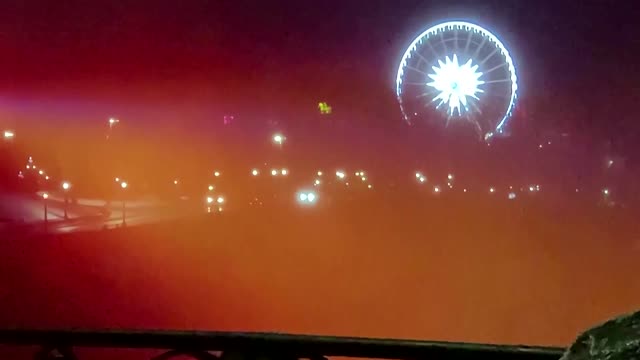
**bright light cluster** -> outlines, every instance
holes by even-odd
[[[477,94],[484,91],[478,87],[485,82],[479,79],[483,73],[477,71],[478,65],[472,65],[472,58],[462,65],[459,64],[457,55],[453,54],[453,60],[446,56],[445,63],[438,59],[438,66],[432,66],[433,73],[428,75],[433,81],[426,84],[438,91],[438,95],[431,100],[434,101],[439,101],[437,108],[443,104],[447,105],[449,115],[462,115],[462,111],[468,111],[468,98],[478,99]]]

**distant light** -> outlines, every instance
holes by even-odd
[[[108,121],[110,126],[112,126],[117,123],[119,123],[119,120],[114,118],[110,118]]]
[[[32,167],[30,165],[26,165],[26,169],[30,169]]]
[[[215,177],[219,177],[220,176],[220,172],[219,171],[215,171],[214,174]]]
[[[127,182],[124,182],[124,180],[121,184],[121,188],[126,189],[128,186]]]
[[[510,192],[508,195],[508,199],[512,200],[516,198],[516,194],[514,192]]]
[[[285,141],[285,137],[281,134],[278,133],[273,135],[273,139],[274,143],[278,144],[279,145],[283,145],[281,144]]]
[[[464,190],[463,188],[463,192],[466,193],[467,191],[466,187]]]
[[[45,180],[49,180],[49,176],[47,174],[45,177]]]
[[[117,176],[115,179],[115,182],[120,182],[120,180]]]
[[[417,180],[420,180],[418,181],[422,183],[426,182],[426,178],[422,176]]]
[[[436,193],[440,193],[441,192],[441,188],[438,186],[434,186],[433,190],[435,194]]]
[[[277,170],[273,169],[271,171],[271,175],[273,176],[277,176],[278,172]]]
[[[372,185],[370,184],[366,187],[368,187],[368,189],[372,189]]]
[[[419,172],[416,172],[415,175],[416,178],[421,178],[422,176],[423,175]]]
[[[355,172],[355,176],[360,176],[360,172]]]
[[[257,176],[259,173],[260,172],[256,169],[253,169],[251,173],[252,173],[253,176]]]
[[[220,204],[224,203],[225,199],[221,196],[219,196],[216,200],[218,204]]]
[[[173,181],[174,185],[177,185],[179,181],[177,179]]]
[[[608,196],[610,194],[610,190],[606,188],[602,190],[603,194],[606,196]]]
[[[322,171],[318,171],[317,174],[317,176],[322,176],[323,174],[323,172]]]
[[[314,182],[314,185],[317,186],[321,184],[321,183],[320,179],[316,179]]]
[[[206,201],[208,204],[212,204],[214,202],[214,198],[209,196],[207,198],[206,196]]]
[[[340,179],[344,179],[346,176],[344,172],[340,171],[336,171],[336,176]]]
[[[315,203],[316,199],[317,201],[317,196],[315,192],[309,191],[299,191],[297,195],[298,201],[303,204],[310,204]]]
[[[44,171],[42,170],[40,170],[38,171],[39,175],[43,175],[44,173]]]
[[[28,157],[28,162],[29,164],[33,163],[33,160],[31,156]]]
[[[448,174],[447,178],[449,179],[447,180],[453,180],[454,177],[453,174]]]
[[[536,185],[536,187],[535,185],[536,191],[540,191],[540,185]]]
[[[534,186],[530,186],[529,189],[530,192],[534,192],[535,190]]]
[[[450,189],[451,188],[453,187],[451,183],[449,182],[448,181],[447,185]]]
[[[541,143],[539,146],[539,149],[542,149],[543,147],[543,146]]]
[[[489,190],[490,193],[495,193],[495,188],[491,187]]]
[[[576,187],[575,192],[578,193],[579,191],[578,187],[577,189]]]
[[[611,167],[614,163],[614,161],[612,160],[608,160],[608,167]]]
[[[282,169],[281,171],[281,175],[286,176],[288,174],[288,170],[286,169]]]
[[[208,185],[208,189],[209,191],[213,191],[214,190],[214,186],[212,185]]]
[[[69,182],[65,181],[62,184],[63,191],[64,190],[69,190],[71,188],[71,184]]]
[[[13,131],[9,130],[4,130],[4,139],[10,139],[14,138],[15,134]]]
[[[367,179],[365,176],[362,176],[361,179],[364,183]]]
[[[548,145],[552,145],[550,144],[553,142],[549,141],[547,143]]]
[[[48,193],[46,193],[46,192],[42,194],[42,198],[46,200],[46,198],[47,200],[49,196]]]

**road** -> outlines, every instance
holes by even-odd
[[[52,195],[46,201],[47,225],[45,230],[45,204],[40,193],[31,195],[25,194],[14,194],[0,193],[0,218],[4,227],[18,227],[38,231],[44,231],[56,233],[65,233],[77,231],[85,231],[119,227],[123,225],[123,207],[121,201],[109,202],[99,199],[77,199],[67,204],[67,220],[64,216],[65,202],[63,197]],[[124,212],[126,225],[138,225],[158,222],[194,214],[203,209],[186,209],[165,203],[156,199],[126,200]]]

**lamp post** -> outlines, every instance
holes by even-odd
[[[47,230],[48,224],[48,207],[47,200],[49,196],[46,192],[42,194],[44,211],[44,223],[45,231]]]
[[[126,206],[125,195],[124,191],[128,186],[127,182],[123,181],[120,185],[123,190],[122,199],[122,226],[126,226]]]
[[[62,188],[64,193],[64,218],[66,221],[69,217],[68,216],[68,193],[71,187],[71,185],[68,181],[64,181],[62,184]]]

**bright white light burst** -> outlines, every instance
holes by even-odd
[[[444,62],[438,60],[439,67],[432,66],[434,73],[428,75],[433,81],[426,84],[440,92],[432,101],[440,100],[437,106],[438,108],[443,104],[448,105],[448,111],[450,116],[457,112],[460,116],[463,110],[468,111],[468,102],[467,97],[478,99],[477,94],[484,91],[478,87],[485,82],[479,79],[482,75],[482,72],[477,72],[478,65],[472,65],[472,60],[470,59],[463,65],[459,64],[457,56],[454,53],[452,61],[447,55]]]

